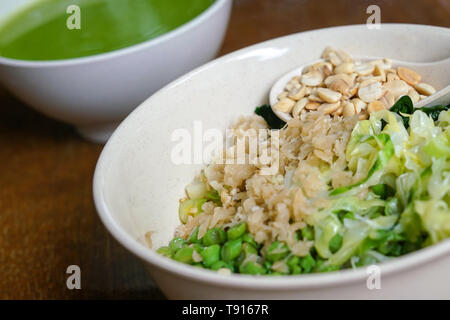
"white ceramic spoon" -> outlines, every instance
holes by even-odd
[[[420,101],[413,106],[418,107],[428,107],[436,105],[446,105],[450,103],[450,58],[438,61],[425,63],[408,62],[396,60],[391,60],[393,67],[403,66],[412,69],[421,75],[422,81],[431,85],[438,90],[434,94]],[[272,87],[271,89],[269,98],[272,109],[277,116],[284,121],[288,121],[292,118],[291,114],[275,110],[273,107],[278,100],[278,96],[284,89],[286,85],[293,77],[301,75],[302,68],[324,60],[319,59],[298,67],[282,76]],[[384,59],[379,57],[359,56],[353,56],[354,61],[359,61],[364,62],[382,59]]]

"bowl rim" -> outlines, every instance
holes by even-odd
[[[70,66],[93,63],[98,61],[111,59],[120,57],[130,53],[134,53],[143,50],[159,45],[161,43],[169,41],[194,28],[221,10],[229,0],[215,0],[208,8],[192,19],[170,31],[154,38],[129,46],[119,49],[103,53],[91,55],[83,57],[54,60],[25,60],[9,58],[0,56],[0,65],[5,65],[9,66],[35,68],[44,67],[53,67]]]
[[[282,39],[295,38],[302,34],[327,31],[331,29],[336,30],[341,30],[367,27],[364,24],[323,28],[301,32],[271,39],[237,50],[215,59],[191,71],[170,83],[151,96],[126,117],[114,132],[106,144],[99,157],[95,170],[93,181],[93,193],[95,206],[102,222],[115,239],[127,249],[140,258],[154,267],[176,276],[214,285],[236,288],[244,287],[248,289],[270,289],[283,290],[328,287],[352,283],[366,280],[369,274],[366,267],[361,267],[354,269],[346,269],[335,272],[281,276],[277,277],[244,275],[240,274],[222,275],[207,269],[201,269],[161,256],[151,249],[145,246],[130,235],[115,221],[110,212],[103,197],[103,169],[107,164],[107,158],[112,156],[111,152],[113,145],[123,128],[147,106],[155,97],[188,80],[199,72],[234,58],[244,53],[267,46]],[[377,265],[383,278],[384,277],[403,271],[412,269],[441,258],[450,253],[450,238],[439,243],[393,259]],[[383,23],[383,27],[394,28],[425,28],[437,31],[450,30],[443,27],[415,24]]]

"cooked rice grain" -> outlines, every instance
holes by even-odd
[[[279,169],[275,175],[261,175],[261,167],[257,164],[221,164],[217,160],[206,168],[199,179],[205,179],[209,185],[220,192],[222,208],[210,201],[203,205],[203,212],[195,217],[189,217],[188,222],[177,229],[177,236],[187,238],[195,227],[199,226],[199,237],[203,236],[209,228],[221,226],[230,226],[246,220],[250,232],[258,243],[263,243],[266,248],[274,241],[285,241],[293,253],[299,256],[307,255],[313,244],[309,241],[296,241],[296,233],[307,225],[307,217],[318,209],[326,205],[328,191],[332,188],[353,183],[358,177],[353,176],[346,170],[345,149],[352,131],[358,120],[356,116],[345,118],[325,115],[319,111],[304,113],[300,118],[292,119],[280,132]],[[240,136],[244,136],[252,129],[266,129],[267,125],[262,117],[254,116],[240,118],[234,126],[235,141]],[[269,144],[270,139],[260,139],[259,144]],[[227,149],[226,157],[231,157],[234,153]],[[246,146],[246,153],[250,152]],[[245,160],[249,160],[248,153]]]

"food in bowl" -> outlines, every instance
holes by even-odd
[[[180,201],[179,213],[182,224],[177,228],[175,237],[168,245],[158,249],[159,253],[181,262],[226,273],[238,273],[264,275],[298,274],[330,271],[382,262],[436,243],[450,236],[450,106],[438,106],[421,110],[414,109],[410,97],[404,96],[389,110],[382,110],[371,114],[368,120],[358,120],[356,115],[352,117],[330,116],[320,111],[311,111],[289,121],[279,132],[280,146],[278,171],[272,175],[262,175],[259,165],[243,164],[223,164],[225,159],[217,159],[202,172],[186,189],[187,197]],[[237,138],[257,129],[268,128],[269,134],[274,133],[263,118],[257,115],[240,119],[234,126]],[[259,140],[259,144],[268,144],[269,138]]]
[[[371,101],[364,101],[360,111],[349,114],[342,112],[327,112],[330,101],[321,101],[319,108],[312,108],[293,114],[293,119],[286,123],[276,117],[268,105],[255,108],[256,115],[240,118],[232,127],[231,145],[218,155],[186,188],[186,196],[180,200],[179,217],[181,222],[168,246],[159,247],[158,253],[180,262],[228,274],[237,273],[256,275],[289,275],[331,271],[380,263],[439,242],[450,236],[450,111],[448,105],[420,109],[413,106],[415,94],[411,92],[411,84],[403,79],[408,71],[400,70],[387,73],[396,76],[386,82],[381,97],[391,94],[395,103],[392,107],[384,102],[382,108],[370,109]],[[390,92],[392,81],[407,83],[407,90]],[[355,95],[363,87],[357,80]],[[261,161],[270,152],[270,161]],[[320,64],[318,68],[328,68],[328,64]],[[300,89],[294,86],[287,91]],[[304,74],[314,70],[312,66]],[[399,91],[406,95],[396,96]],[[374,62],[374,69],[380,67]]]
[[[84,57],[112,51],[138,44],[166,33],[193,19],[208,8],[215,0],[170,0],[44,0],[39,0],[12,15],[2,23],[0,30],[0,56],[9,58],[25,60],[55,60]],[[71,20],[70,16],[77,11],[68,10],[75,5],[79,8],[78,24]],[[71,24],[79,26],[72,29]]]
[[[376,111],[391,107],[401,96],[408,95],[416,103],[437,91],[429,84],[422,82],[422,76],[411,69],[401,66],[394,68],[390,59],[380,59],[366,62],[354,61],[350,55],[343,50],[327,47],[322,54],[322,60],[303,69],[301,75],[293,77],[286,85],[283,92],[278,95],[278,99],[273,108],[278,111],[288,113],[295,117],[300,114],[321,108],[328,114],[350,117],[356,114],[362,119],[367,119],[370,113]]]

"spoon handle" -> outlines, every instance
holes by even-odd
[[[430,96],[420,101],[416,104],[415,105],[416,108],[429,107],[435,106],[438,105],[442,105],[447,106],[450,102],[450,85],[448,85],[448,86],[442,89]]]

